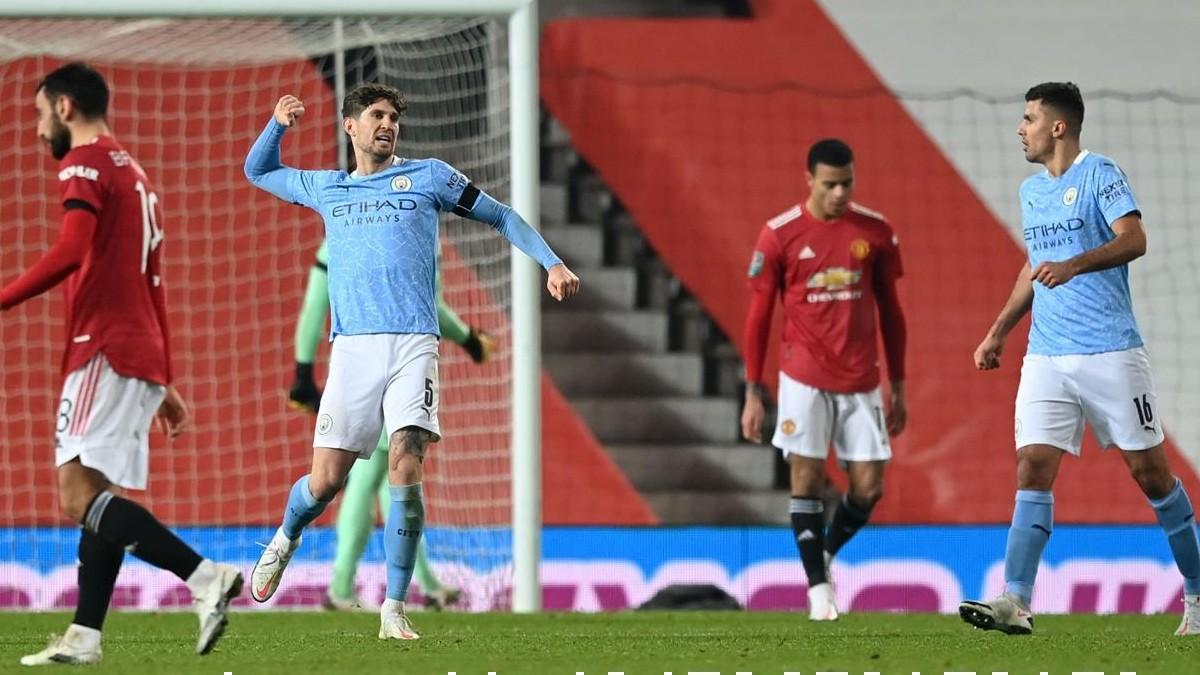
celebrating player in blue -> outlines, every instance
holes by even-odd
[[[347,94],[342,104],[343,128],[354,148],[356,171],[303,171],[285,167],[279,158],[282,135],[306,112],[301,101],[290,94],[279,99],[271,121],[250,150],[244,169],[250,182],[280,198],[318,211],[324,217],[327,241],[332,345],[326,388],[318,412],[311,471],[292,486],[282,524],[252,570],[252,598],[263,603],[273,595],[308,523],[321,514],[343,485],[357,458],[371,456],[384,429],[390,439],[388,470],[391,504],[386,523],[387,593],[381,611],[380,639],[418,639],[403,609],[423,528],[422,463],[427,445],[441,439],[438,418],[438,319],[434,294],[440,210],[489,224],[549,272],[549,294],[560,301],[578,292],[580,282],[531,226],[510,208],[494,200],[448,164],[435,159],[405,159],[394,155],[405,104],[398,90],[382,84],[362,84]]]
[[[1023,228],[1028,258],[1003,309],[973,356],[978,370],[997,369],[1005,337],[1031,307],[1033,318],[1016,401],[1017,493],[1005,557],[1005,591],[992,602],[964,601],[959,615],[973,626],[1016,634],[1032,633],[1031,599],[1038,563],[1052,530],[1053,484],[1064,454],[1079,455],[1085,421],[1090,424],[1102,447],[1116,447],[1156,514],[1184,580],[1184,616],[1176,635],[1200,635],[1200,556],[1192,506],[1180,481],[1171,473],[1163,446],[1164,438],[1148,356],[1133,313],[1128,278],[1128,264],[1146,253],[1146,237],[1139,208],[1125,174],[1110,158],[1081,149],[1079,136],[1085,108],[1078,87],[1072,83],[1043,83],[1027,91],[1024,115],[1018,129],[1027,161],[1046,167],[1025,180],[1020,187]]]

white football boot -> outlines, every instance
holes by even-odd
[[[1012,635],[1024,635],[1033,633],[1034,618],[1028,606],[1020,599],[1006,591],[993,601],[986,603],[968,600],[961,602],[959,609],[960,618],[979,629],[988,630],[996,630]]]
[[[284,571],[301,542],[302,536],[294,540],[287,539],[280,528],[265,548],[251,574],[251,595],[254,600],[261,603],[270,599],[278,588]]]
[[[244,583],[243,575],[237,568],[231,565],[204,560],[189,580],[189,587],[193,587],[194,605],[200,624],[196,649],[196,653],[202,655],[210,653],[223,633],[228,622],[227,613],[229,603],[241,593]]]
[[[808,590],[809,618],[813,621],[836,621],[839,617],[834,594],[834,589],[831,583],[826,582],[814,586]]]
[[[52,636],[48,646],[42,651],[21,658],[20,663],[25,666],[60,665],[83,665],[100,663],[102,656],[100,644],[99,631],[90,630],[71,624],[63,636]]]
[[[1200,635],[1200,595],[1185,595],[1184,600],[1184,612],[1180,625],[1175,633],[1176,636]]]
[[[413,627],[405,612],[403,603],[386,599],[381,608],[381,624],[378,636],[381,640],[395,639],[404,640],[414,640],[419,639],[419,635]]]

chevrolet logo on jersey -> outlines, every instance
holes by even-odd
[[[861,271],[848,269],[840,267],[834,267],[814,274],[806,284],[808,288],[822,288],[832,291],[840,290],[857,283],[861,280]]]

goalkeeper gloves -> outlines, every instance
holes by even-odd
[[[289,390],[288,397],[288,406],[294,409],[310,412],[315,414],[318,410],[322,393],[315,383],[313,376],[313,364],[296,362],[296,377]]]
[[[466,340],[462,345],[469,355],[472,360],[476,363],[482,363],[487,361],[495,347],[495,340],[485,332],[479,331],[472,326]]]

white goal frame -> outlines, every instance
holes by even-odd
[[[538,230],[539,220],[538,0],[397,0],[383,5],[376,0],[258,0],[250,4],[243,0],[191,0],[185,3],[166,0],[0,0],[0,18],[53,19],[98,17],[251,18],[398,16],[489,16],[508,18],[509,70],[511,206]],[[525,613],[541,610],[539,567],[541,548],[541,485],[540,298],[541,274],[536,264],[514,249],[511,259],[512,328],[512,467],[513,611]]]

